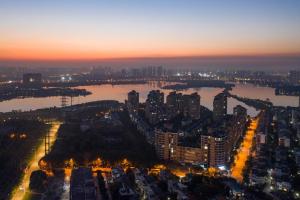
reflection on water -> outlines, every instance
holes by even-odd
[[[242,97],[246,97],[254,99],[258,99],[265,100],[269,99],[275,106],[291,106],[295,107],[298,106],[299,100],[299,98],[294,96],[276,96],[275,93],[275,89],[273,88],[256,86],[251,84],[236,84],[234,88],[232,89],[231,93]]]
[[[85,103],[86,102],[101,100],[116,100],[123,102],[127,97],[127,93],[131,90],[137,90],[140,94],[140,101],[144,102],[146,98],[149,91],[155,89],[159,89],[160,87],[165,85],[165,82],[151,82],[147,84],[118,85],[104,85],[84,86],[76,87],[82,89],[86,89],[92,92],[92,94],[88,96],[84,97],[77,97],[73,98],[73,104]],[[270,88],[260,87],[256,87],[250,84],[244,85],[239,84],[234,88],[231,93],[251,98],[257,98],[264,99],[268,98],[276,105],[280,105],[287,106],[285,105],[297,106],[298,98],[296,97],[279,96],[275,96],[274,89]],[[48,107],[60,106],[61,101],[60,97],[47,97],[45,98],[35,98],[15,99],[3,102],[0,102],[0,112],[8,112],[12,110],[24,110],[22,111],[33,109],[31,110]],[[185,94],[189,94],[194,92],[198,92],[201,97],[201,105],[202,105],[212,110],[214,96],[215,96],[224,89],[218,88],[198,88],[196,89],[188,89],[180,92]],[[228,100],[228,113],[232,113],[233,107],[239,104],[246,107],[248,109],[248,113],[252,116],[256,115],[257,111],[234,99],[230,98]],[[171,90],[163,90],[166,96]]]

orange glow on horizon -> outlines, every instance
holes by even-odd
[[[157,44],[149,44],[149,41],[144,44],[137,42],[137,44],[127,42],[118,44],[114,43],[110,44],[106,43],[101,44],[79,43],[62,43],[58,41],[48,42],[33,41],[21,42],[9,42],[0,40],[2,44],[0,48],[0,60],[91,60],[114,59],[141,58],[169,58],[192,57],[223,57],[256,56],[300,56],[300,50],[287,46],[283,46],[279,51],[276,47],[260,48],[256,49],[256,46],[242,46],[238,44],[233,45],[227,44],[210,46],[206,44],[193,46],[180,44],[162,45],[161,43]]]
[[[92,3],[81,2],[71,3],[60,1],[48,1],[41,3],[37,1],[17,3],[13,1],[7,1],[0,9],[1,32],[0,43],[0,60],[87,60],[133,58],[189,57],[216,56],[255,56],[278,55],[300,55],[299,24],[299,7],[297,3],[287,2],[269,5],[269,3],[262,2],[234,4],[228,3],[204,3],[200,1],[195,1],[188,3],[174,0],[171,5],[163,1],[128,2],[96,1]]]
[[[104,60],[125,59],[129,59],[152,58],[203,58],[226,57],[249,57],[253,56],[262,57],[277,57],[286,56],[299,57],[300,53],[250,53],[205,53],[207,54],[201,53],[193,53],[189,54],[177,52],[161,53],[148,53],[150,54],[144,53],[135,54],[125,53],[96,53],[74,52],[54,51],[50,51],[46,52],[46,51],[35,52],[31,51],[17,53],[19,52],[9,53],[10,54],[0,51],[0,60],[10,60],[15,61],[20,60],[27,61],[25,60],[32,61],[40,61],[63,60],[67,61],[76,60]]]

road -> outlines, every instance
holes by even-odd
[[[243,140],[234,159],[234,163],[232,168],[231,169],[231,176],[237,180],[237,181],[242,182],[243,180],[243,171],[245,167],[246,162],[250,153],[253,143],[253,139],[255,135],[256,130],[258,125],[258,118],[253,118],[255,119],[252,119],[250,124],[247,130]]]
[[[38,163],[41,158],[43,157],[45,152],[44,141],[42,141],[38,146],[35,152],[32,156],[30,160],[27,168],[23,175],[23,176],[19,184],[20,185],[17,185],[13,191],[12,198],[10,199],[15,200],[23,200],[26,194],[26,193],[30,192],[29,189],[30,176],[32,172],[39,169]],[[57,137],[57,133],[59,128],[61,124],[59,121],[56,121],[51,123],[50,134],[50,145],[51,147],[54,143]]]

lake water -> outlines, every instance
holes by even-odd
[[[246,97],[254,99],[259,99],[264,100],[268,99],[276,106],[290,106],[297,107],[299,104],[299,97],[293,96],[276,96],[275,93],[275,89],[267,87],[263,87],[257,86],[250,84],[236,84],[234,88],[232,89],[231,93],[242,97]]]
[[[127,93],[132,90],[137,90],[140,94],[140,101],[144,102],[149,91],[154,89],[158,89],[166,83],[163,82],[152,82],[145,84],[119,85],[111,86],[113,85],[104,85],[82,86],[75,88],[86,89],[92,92],[92,94],[85,97],[77,97],[73,98],[73,104],[76,104],[100,100],[116,100],[123,102],[127,97]],[[288,106],[298,106],[298,97],[284,96],[275,96],[274,89],[265,87],[259,87],[249,84],[244,85],[242,84],[238,84],[233,88],[232,93],[241,96],[252,98],[264,99],[269,98],[275,105]],[[34,98],[16,99],[0,102],[0,112],[8,112],[14,110],[20,110],[24,111],[57,106],[58,108],[61,104],[61,97],[44,97],[42,98]],[[180,92],[187,94],[197,92],[201,97],[201,105],[202,105],[212,110],[214,96],[223,91],[223,88],[208,88],[193,89],[188,89]],[[247,106],[243,103],[229,97],[228,102],[228,113],[232,113],[233,107],[239,104],[247,108],[249,115],[254,116],[258,113],[254,108]],[[172,90],[161,90],[165,93],[165,97]],[[68,100],[70,104],[70,99],[68,99]]]

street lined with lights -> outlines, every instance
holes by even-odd
[[[20,182],[13,191],[12,200],[23,200],[26,194],[29,190],[30,176],[33,171],[38,170],[40,169],[38,164],[40,159],[44,156],[45,151],[44,146],[44,141],[42,141],[36,150],[35,154],[33,154],[26,169]],[[57,137],[57,133],[61,124],[59,121],[56,121],[51,123],[51,127],[49,131],[50,133],[50,139],[51,137],[50,146],[52,146],[53,145]]]
[[[245,167],[246,162],[248,159],[248,157],[250,154],[251,149],[253,145],[253,139],[255,135],[255,132],[258,126],[259,117],[254,119],[252,119],[250,125],[247,130],[243,140],[241,144],[237,154],[234,159],[234,163],[231,169],[231,176],[237,180],[237,181],[242,182],[243,180],[243,171]]]

